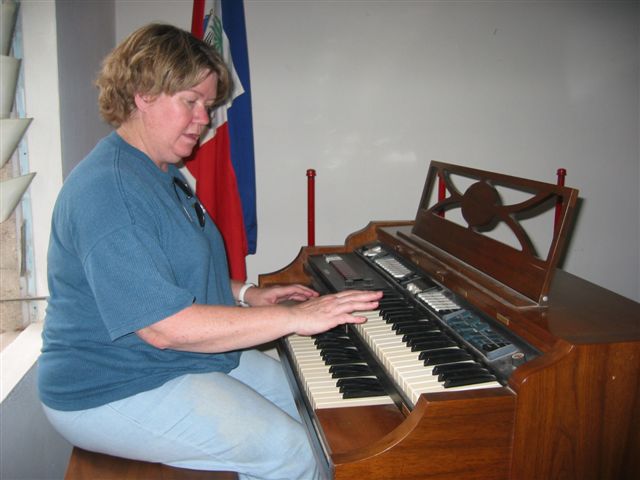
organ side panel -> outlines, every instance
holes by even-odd
[[[637,478],[638,470],[628,456],[634,444],[638,445],[640,426],[635,412],[639,396],[640,374],[640,345],[635,342],[570,346],[568,354],[559,359],[554,368],[542,368],[513,382],[517,395],[517,406],[514,436],[514,450],[511,478],[524,480],[546,478],[589,479],[595,480]]]
[[[358,479],[365,478],[388,479],[444,479],[495,480],[508,478],[508,470],[515,398],[509,391],[501,389],[493,389],[479,392],[459,392],[448,394],[424,394],[402,424],[387,435],[365,448],[332,455],[336,479]]]

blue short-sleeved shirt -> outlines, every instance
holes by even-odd
[[[54,209],[48,257],[48,278],[50,294],[43,333],[43,346],[38,368],[38,383],[41,400],[49,407],[60,410],[80,410],[94,407],[154,388],[177,376],[189,373],[219,371],[228,372],[238,365],[240,353],[206,354],[157,349],[141,340],[134,332],[180,311],[194,303],[225,305],[234,305],[223,241],[211,218],[207,216],[203,231],[193,208],[194,199],[188,199],[173,186],[173,177],[182,177],[173,165],[164,173],[145,154],[128,144],[114,132],[99,143],[68,177],[61,190]]]

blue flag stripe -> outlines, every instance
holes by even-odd
[[[228,112],[228,124],[230,140],[231,159],[236,175],[239,193],[241,197],[249,254],[255,253],[257,245],[257,223],[256,200],[255,167],[254,153],[250,80],[244,9],[243,1],[231,0],[222,0],[222,23],[229,41],[234,66],[245,91],[242,95],[236,98]]]

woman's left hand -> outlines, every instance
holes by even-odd
[[[244,297],[246,302],[252,307],[261,306],[273,305],[287,301],[303,302],[311,298],[318,297],[318,293],[312,289],[299,284],[268,287],[261,288],[257,287],[252,287],[246,290]]]

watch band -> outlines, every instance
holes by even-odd
[[[237,304],[243,307],[248,307],[249,305],[245,300],[245,294],[248,289],[252,287],[256,287],[256,285],[252,283],[245,283],[241,288],[238,294],[238,297]]]

